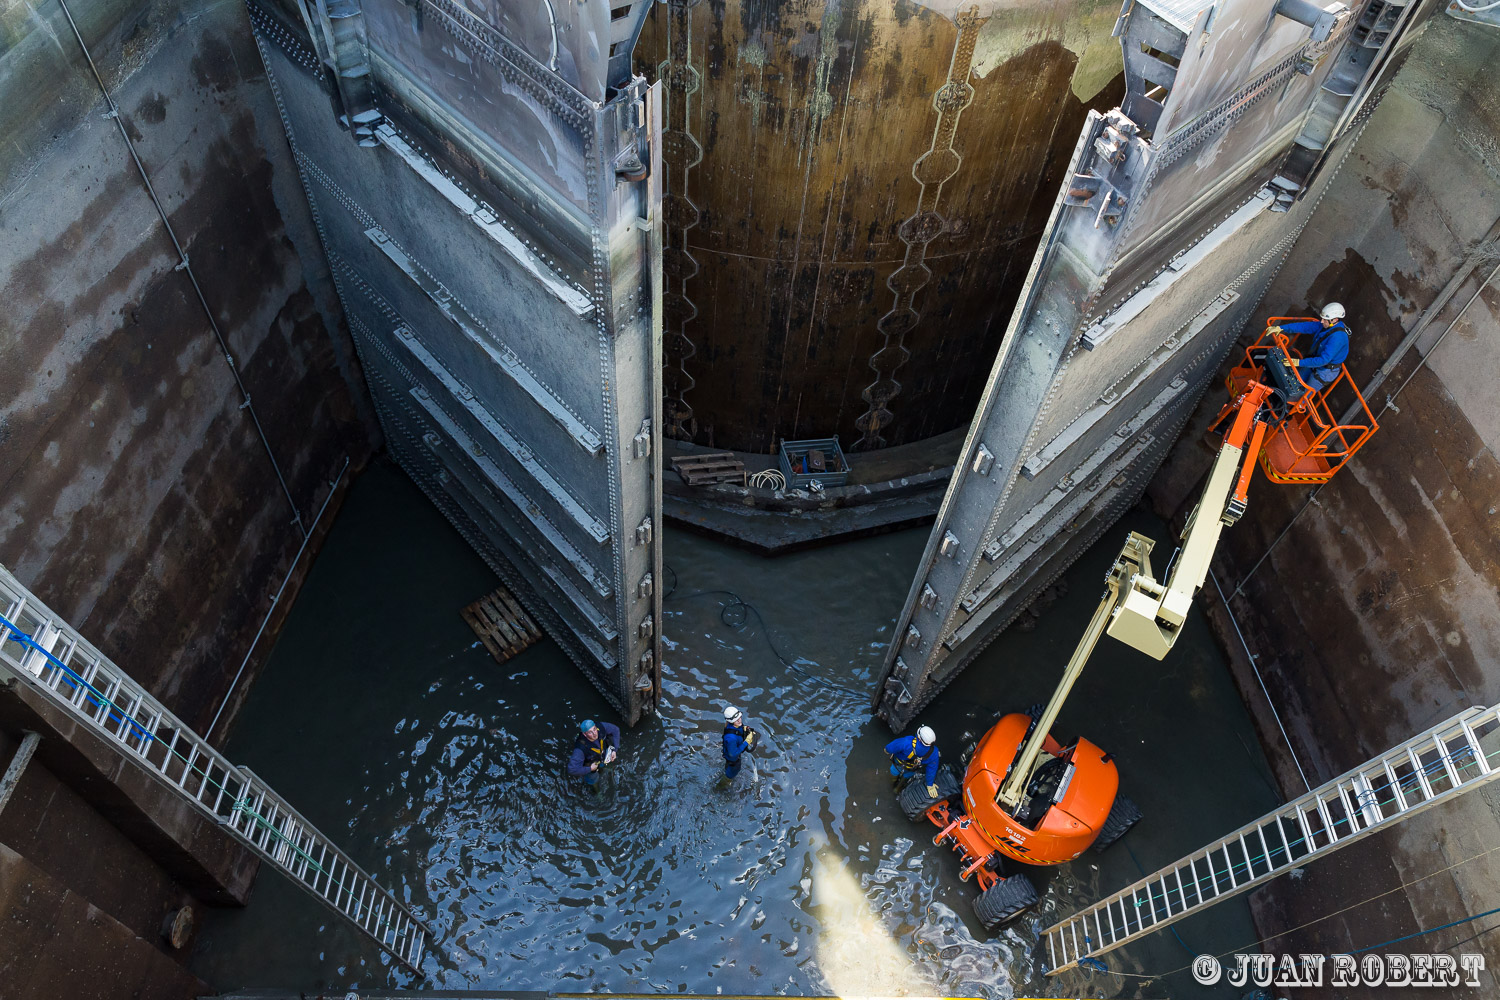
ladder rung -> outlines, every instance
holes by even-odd
[[[164,788],[174,789],[228,833],[350,919],[403,963],[418,971],[429,935],[416,917],[394,896],[375,884],[273,792],[238,769],[162,707],[145,688],[94,649],[66,623],[55,619],[0,565],[0,600],[8,624],[0,625],[0,659],[15,667],[22,680],[117,748],[117,752],[159,775]]]
[[[1478,737],[1467,722],[1461,723],[1464,735],[1481,775],[1487,775],[1491,770]]]
[[[1318,816],[1323,824],[1323,832],[1328,842],[1325,846],[1329,846],[1339,839],[1333,825],[1331,817],[1328,811],[1326,802],[1323,798],[1319,797],[1314,800]]]
[[[1414,749],[1408,747],[1407,754],[1411,762],[1420,788],[1425,800],[1433,798],[1433,791],[1425,773],[1424,767]]]
[[[1500,778],[1500,768],[1491,766],[1482,741],[1500,732],[1500,705],[1484,710],[1470,710],[1393,748],[1182,859],[1151,874],[1047,929],[1051,976],[1074,965],[1086,953],[1095,957],[1169,924],[1183,916],[1254,886],[1294,865],[1305,864],[1372,830],[1387,828],[1408,813],[1434,805],[1476,785]],[[1097,936],[1098,945],[1084,950],[1076,938],[1082,932],[1090,943]],[[1266,824],[1275,823],[1275,833],[1268,834]]]
[[[1401,788],[1401,784],[1389,760],[1382,761],[1383,769],[1389,781],[1391,790],[1395,798],[1398,813],[1405,812],[1408,807],[1405,797]]]
[[[1453,788],[1458,788],[1462,783],[1452,760],[1452,754],[1449,750],[1446,740],[1439,737],[1437,741],[1441,761]]]

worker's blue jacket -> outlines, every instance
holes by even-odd
[[[1348,357],[1349,349],[1349,331],[1344,322],[1340,321],[1325,329],[1317,319],[1284,323],[1281,330],[1290,335],[1312,335],[1313,339],[1299,364],[1305,382],[1310,374],[1317,374],[1324,383],[1331,383],[1338,374],[1338,370]]]
[[[938,770],[940,754],[936,745],[926,746],[913,736],[899,738],[886,745],[885,752],[890,755],[894,764],[905,771],[925,770],[926,785],[934,785]]]
[[[726,723],[723,733],[723,742],[722,751],[725,760],[730,763],[736,763],[747,748],[747,739],[748,731],[747,727]]]
[[[590,741],[581,732],[575,739],[575,743],[567,764],[567,773],[574,777],[585,777],[591,773],[590,765],[596,763],[603,764],[607,747],[612,746],[618,751],[620,744],[620,728],[606,722],[597,722],[600,733],[598,740]]]

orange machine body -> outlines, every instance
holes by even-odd
[[[1119,788],[1118,771],[1110,756],[1084,738],[1065,748],[1049,736],[1044,744],[1043,768],[1051,760],[1070,762],[1075,770],[1063,794],[1029,826],[1008,813],[995,798],[1032,722],[1030,715],[1010,714],[999,720],[979,742],[963,779],[963,812],[951,809],[945,801],[934,804],[926,814],[941,830],[934,843],[949,843],[964,856],[963,880],[975,875],[982,891],[996,880],[992,858],[996,852],[1031,865],[1055,865],[1074,860],[1095,841],[1109,814]]]

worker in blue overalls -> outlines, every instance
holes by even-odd
[[[919,774],[924,775],[928,796],[935,799],[939,796],[936,781],[940,758],[934,731],[926,725],[919,727],[914,736],[898,738],[886,745],[885,750],[892,760],[890,771],[894,784],[899,787]]]
[[[607,722],[597,723],[589,718],[579,722],[579,731],[567,764],[567,772],[569,776],[583,779],[584,783],[592,788],[596,786],[601,768],[611,763],[616,759],[620,745],[620,729]]]
[[[722,738],[722,752],[725,763],[723,777],[719,780],[718,788],[726,788],[741,770],[743,754],[753,753],[760,734],[745,725],[743,713],[736,706],[726,706],[723,713],[725,722]]]
[[[1290,336],[1310,335],[1314,338],[1302,358],[1288,358],[1285,363],[1289,367],[1297,368],[1301,379],[1316,393],[1336,380],[1349,353],[1350,332],[1344,321],[1345,309],[1340,303],[1330,302],[1321,310],[1320,319],[1289,322],[1278,328]]]

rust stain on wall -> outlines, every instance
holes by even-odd
[[[302,539],[205,316],[116,130],[89,117],[99,97],[80,62],[64,51],[57,75],[77,74],[90,88],[58,86],[58,93],[77,96],[71,127],[54,134],[55,116],[47,107],[17,122],[18,145],[33,157],[11,180],[5,212],[8,231],[25,235],[0,249],[0,282],[9,308],[0,396],[0,559],[31,589],[192,724],[206,728]],[[116,86],[116,100],[224,334],[305,521],[310,518],[343,454],[362,465],[375,439],[341,370],[340,331],[327,329],[292,236],[317,247],[287,149],[263,142],[262,115],[281,133],[242,8],[228,7],[174,32],[145,69]]]
[[[1122,90],[1119,78],[1082,104],[1071,89],[1080,56],[1062,42],[1072,20],[1094,14],[1085,4],[1038,4],[1039,17],[1001,47],[983,76],[960,69],[946,92],[961,34],[954,20],[904,0],[684,3],[656,8],[637,51],[641,68],[667,86],[667,397],[669,430],[705,444],[771,452],[778,439],[838,434],[848,443],[861,437],[860,416],[885,409],[875,443],[901,444],[952,429],[969,421],[1087,110],[1115,106]],[[862,395],[872,384],[871,359],[888,344],[878,322],[894,308],[892,279],[908,258],[902,225],[931,209],[912,165],[933,150],[941,118],[937,95],[966,93],[973,90],[950,144],[962,167],[942,183],[940,227],[908,225],[908,237],[924,246],[920,316],[901,333],[896,355],[876,361],[873,396],[881,398],[889,372],[900,366],[900,401],[879,407]]]

